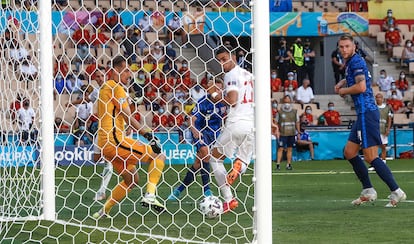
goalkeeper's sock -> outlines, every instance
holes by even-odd
[[[390,190],[390,191],[394,191],[398,189],[399,187],[395,180],[391,171],[387,165],[378,157],[372,161],[371,164],[375,169],[375,171],[382,180],[386,183]]]
[[[119,182],[112,191],[111,193],[111,197],[109,198],[108,199],[104,205],[104,209],[105,213],[109,213],[112,207],[123,199],[130,190],[129,188],[124,181]]]
[[[191,168],[189,168],[183,181],[183,182],[177,189],[181,192],[183,191],[185,187],[192,183],[194,181],[195,175],[197,170],[196,170],[193,165]]]
[[[108,185],[111,179],[113,172],[113,168],[112,163],[105,161],[105,165],[102,174],[102,180],[101,185],[98,191],[98,193],[105,193],[105,192],[108,187]]]
[[[156,159],[151,160],[151,161],[148,167],[149,179],[148,177],[147,191],[145,192],[156,195],[155,194],[156,192],[156,187],[159,181],[163,171],[165,164],[163,160],[162,160],[157,157]]]
[[[357,156],[353,158],[349,160],[348,160],[351,164],[355,173],[359,179],[362,184],[363,188],[364,189],[373,187],[372,186],[368,173],[368,170],[360,156]]]
[[[203,187],[204,192],[210,190],[209,184],[210,180],[210,166],[209,162],[202,162],[201,172],[201,176]]]
[[[214,173],[216,181],[218,185],[224,199],[226,203],[230,201],[234,198],[233,197],[231,190],[229,186],[226,182],[226,178],[227,172],[224,166],[224,160],[214,158],[212,155],[210,158],[210,164],[212,168],[212,172]]]

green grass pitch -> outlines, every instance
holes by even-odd
[[[140,170],[140,186],[129,194],[129,198],[113,208],[111,212],[113,218],[96,221],[89,217],[103,205],[93,201],[94,193],[98,188],[100,181],[98,174],[94,173],[95,167],[72,167],[56,168],[56,198],[57,222],[53,223],[46,221],[30,221],[23,223],[0,222],[3,227],[0,231],[4,243],[22,243],[28,240],[44,243],[101,243],[104,239],[109,243],[185,243],[198,242],[247,243],[252,240],[252,224],[253,188],[246,187],[251,183],[251,171],[242,177],[243,184],[239,184],[237,191],[240,206],[235,213],[230,213],[213,220],[204,219],[196,208],[202,197],[201,187],[194,185],[184,192],[180,202],[167,202],[168,211],[161,214],[142,208],[139,203],[146,179],[144,170]],[[399,184],[408,195],[408,201],[399,204],[397,208],[385,208],[389,191],[375,173],[370,173],[372,181],[378,193],[378,199],[375,203],[354,207],[349,203],[361,193],[360,185],[349,164],[343,160],[336,161],[321,161],[295,162],[293,171],[280,170],[276,171],[273,166],[273,243],[411,243],[414,238],[414,202],[410,200],[414,190],[414,160],[396,160],[387,162]],[[159,196],[165,199],[176,184],[177,174],[182,178],[186,172],[183,166],[166,167],[163,182],[159,187]],[[114,176],[110,185],[114,185],[118,179]],[[218,189],[213,185],[213,189],[216,194]],[[102,172],[101,168],[97,167],[97,172]]]

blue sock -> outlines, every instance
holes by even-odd
[[[373,166],[374,167],[376,172],[381,179],[385,182],[391,191],[394,191],[398,189],[399,187],[395,180],[391,171],[387,165],[383,162],[383,160],[378,157],[371,162],[371,166]]]
[[[204,192],[205,192],[210,189],[209,185],[210,179],[210,166],[209,162],[202,162],[201,175],[201,176],[203,187]]]
[[[370,188],[372,187],[368,173],[367,167],[365,165],[362,159],[358,156],[357,156],[353,158],[349,160],[348,160],[351,164],[355,173],[361,182],[363,187],[363,189]]]
[[[177,189],[181,192],[183,191],[185,187],[192,183],[194,181],[196,169],[192,166],[187,172],[187,173],[183,181],[183,182]]]

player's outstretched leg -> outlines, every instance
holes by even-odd
[[[193,165],[191,168],[189,168],[184,179],[182,184],[173,190],[173,192],[168,196],[167,200],[172,201],[178,200],[182,191],[186,188],[185,187],[192,183],[194,181],[196,172],[197,171]]]
[[[212,172],[214,173],[216,180],[218,186],[224,199],[223,204],[223,213],[225,213],[238,207],[238,203],[236,199],[234,198],[233,197],[230,186],[226,183],[226,170],[224,166],[224,161],[220,159],[217,159],[212,156],[210,158],[210,164],[212,168]]]
[[[113,168],[112,163],[105,161],[105,165],[102,174],[102,181],[99,189],[96,194],[95,199],[95,201],[100,201],[106,199],[106,189],[107,189],[113,173]]]
[[[210,181],[210,166],[209,162],[202,162],[201,173],[200,171],[203,186],[204,196],[209,197],[207,196],[212,196],[213,194],[211,190],[209,185]]]

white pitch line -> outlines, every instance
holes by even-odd
[[[352,171],[316,171],[312,172],[273,172],[272,174],[273,176],[278,175],[327,175],[346,174],[354,174],[354,172]],[[400,170],[396,171],[392,171],[393,174],[400,173],[414,173],[414,170]],[[253,176],[253,174],[249,174],[251,173],[247,174],[243,174],[243,175],[248,176]],[[371,174],[375,174],[375,172],[373,171],[369,173]]]
[[[133,232],[122,230],[115,228],[108,228],[96,226],[85,225],[81,224],[77,224],[61,220],[56,220],[55,222],[59,224],[72,226],[81,228],[85,228],[96,229],[104,232],[108,231],[123,234],[148,237],[156,239],[167,240],[173,242],[197,243],[197,244],[210,243],[212,244],[212,242],[198,241],[186,239],[169,237],[160,235],[157,235],[145,233],[141,233]]]
[[[303,200],[283,200],[277,199],[272,201],[272,202],[277,203],[289,203],[306,202],[321,202],[321,200],[309,200],[311,199]],[[347,199],[349,200],[343,199],[341,200],[326,200],[326,202],[350,202],[353,200],[351,199]],[[401,201],[401,203],[414,203],[414,200],[403,200],[405,201]],[[387,202],[391,200],[387,199],[377,199],[376,201],[382,202]],[[369,204],[371,203],[367,203],[365,204]],[[374,204],[375,202],[375,201],[373,202]]]

